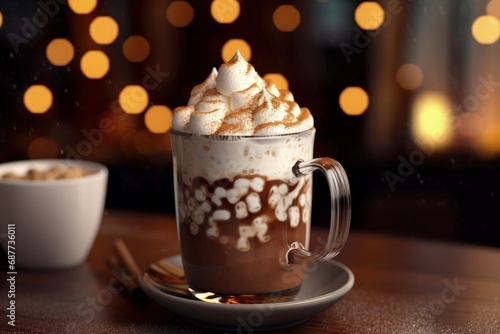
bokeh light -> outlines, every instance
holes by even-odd
[[[57,158],[59,155],[59,149],[57,143],[53,140],[47,138],[41,137],[36,138],[29,144],[27,154],[30,159],[42,159]]]
[[[417,143],[420,141],[437,148],[445,145],[451,137],[452,133],[452,107],[451,102],[447,96],[443,93],[435,91],[429,91],[418,95],[413,105],[412,116],[412,134]]]
[[[68,0],[68,4],[70,8],[74,13],[79,14],[87,14],[93,11],[95,8],[97,4],[97,0]]]
[[[149,107],[145,114],[144,119],[145,124],[148,130],[153,133],[166,133],[170,130],[172,118],[172,113],[171,109],[166,106],[162,105],[156,105]]]
[[[89,32],[92,39],[98,44],[104,45],[111,44],[117,37],[119,33],[119,28],[117,23],[112,17],[106,16],[99,16],[94,19],[90,24],[89,28]]]
[[[252,50],[249,44],[245,40],[241,39],[229,39],[223,46],[221,51],[221,55],[224,62],[229,61],[235,54],[238,49],[243,58],[248,62],[251,60]]]
[[[75,51],[74,47],[72,43],[66,39],[61,38],[57,38],[52,40],[47,46],[46,51],[46,55],[48,59],[53,65],[58,66],[65,66],[71,62],[74,57]]]
[[[146,90],[142,86],[136,85],[127,85],[120,91],[119,95],[118,102],[120,106],[126,113],[131,114],[138,114],[143,112],[146,108],[149,102],[149,96]]]
[[[53,95],[49,88],[44,85],[31,85],[25,92],[23,98],[23,102],[25,106],[31,113],[38,114],[42,114],[48,111],[53,103]]]
[[[3,15],[1,11],[0,12],[0,29],[3,25]]]
[[[472,35],[477,42],[481,44],[493,44],[499,39],[500,35],[500,24],[499,20],[495,17],[490,15],[482,15],[477,18],[474,21],[471,29]]]
[[[500,19],[500,0],[493,0],[489,1],[486,7],[486,11],[487,15],[490,15],[495,17],[498,19]]]
[[[363,114],[367,109],[369,105],[369,97],[367,93],[363,88],[359,87],[346,87],[341,93],[339,97],[339,104],[342,110],[345,114],[353,116],[357,116]]]
[[[192,6],[186,1],[174,1],[167,7],[166,16],[168,22],[172,25],[176,27],[185,27],[190,24],[194,17],[194,10]]]
[[[500,125],[497,120],[497,122],[489,122],[482,130],[479,135],[476,139],[476,149],[479,154],[484,158],[491,158],[500,152]]]
[[[290,32],[295,30],[299,25],[301,21],[301,17],[300,13],[297,8],[291,5],[281,5],[274,11],[273,16],[273,22],[277,29],[284,32]]]
[[[282,74],[276,73],[269,73],[263,76],[264,79],[269,79],[273,81],[278,89],[284,89],[288,90],[289,88],[289,84],[287,80]]]
[[[86,52],[81,59],[80,66],[81,70],[86,77],[90,79],[99,79],[103,77],[108,73],[110,65],[109,59],[105,53],[99,50],[92,50]]]
[[[222,24],[228,24],[233,22],[239,17],[240,13],[240,6],[239,1],[233,0],[213,0],[210,8],[211,14],[215,21]]]
[[[146,38],[142,36],[138,35],[133,35],[128,37],[123,44],[122,50],[124,55],[126,59],[132,62],[141,62],[147,58],[150,52],[150,45]]]
[[[424,78],[424,74],[421,68],[417,65],[408,63],[400,66],[396,73],[396,80],[400,86],[404,89],[409,90],[414,90],[421,86],[423,82]]]
[[[355,10],[354,17],[356,23],[361,29],[368,30],[375,30],[379,28],[383,23],[385,19],[385,14],[384,10],[379,3],[372,1],[366,1],[360,3]]]

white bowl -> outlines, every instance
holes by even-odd
[[[92,171],[92,174],[70,179],[44,180],[43,181],[0,179],[0,234],[2,247],[9,259],[15,258],[15,268],[20,267],[35,269],[55,269],[72,267],[84,263],[93,244],[101,223],[104,209],[107,188],[108,170],[105,166],[94,162],[50,159],[51,160],[30,160],[4,163],[0,164],[0,177],[8,172],[12,172],[19,175],[24,175],[31,169],[45,171],[58,164],[68,167],[78,166]]]

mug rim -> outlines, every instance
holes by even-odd
[[[316,129],[314,126],[306,130],[300,131],[281,134],[263,135],[232,135],[204,134],[200,134],[182,131],[171,128],[169,131],[170,135],[175,135],[181,137],[191,137],[202,138],[211,140],[230,141],[235,141],[245,139],[269,139],[289,137],[293,137],[303,135],[307,135],[316,131]]]
[[[68,179],[43,180],[39,181],[20,179],[3,179],[0,172],[0,186],[5,185],[11,185],[21,187],[42,187],[67,186],[89,182],[92,180],[99,180],[104,177],[105,180],[108,177],[109,171],[105,165],[94,161],[86,160],[81,160],[77,161],[68,159],[54,159],[31,159],[11,161],[0,163],[0,170],[6,170],[10,167],[14,169],[18,168],[25,169],[30,167],[42,165],[49,167],[55,164],[60,164],[67,167],[71,167],[73,164],[92,169],[92,173],[74,178]]]

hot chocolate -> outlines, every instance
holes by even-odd
[[[292,243],[300,243],[307,249],[309,240],[312,174],[297,179],[290,169],[298,158],[311,159],[313,149],[314,129],[298,135],[287,137],[243,137],[237,138],[193,136],[188,138],[174,132],[173,143],[175,152],[183,152],[176,155],[176,188],[179,233],[188,285],[194,290],[229,295],[271,294],[281,291],[283,295],[300,287],[303,271],[300,266],[287,264],[285,255]]]

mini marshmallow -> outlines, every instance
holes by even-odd
[[[288,209],[289,220],[290,222],[290,227],[294,228],[298,226],[300,222],[300,212],[298,207],[297,206],[293,206]]]
[[[201,202],[205,201],[206,197],[206,192],[207,194],[206,188],[203,186],[198,189],[195,190],[195,199],[200,202]]]
[[[218,221],[221,220],[226,220],[230,219],[231,215],[229,211],[227,210],[215,210],[212,215],[212,217],[213,219]]]
[[[256,231],[256,235],[258,238],[260,242],[266,242],[270,240],[270,236],[266,235],[268,228],[267,221],[267,217],[265,216],[261,216],[256,218],[252,221],[252,227],[254,227]]]
[[[225,189],[221,187],[217,187],[214,191],[211,201],[218,206],[221,206],[222,204],[221,198],[225,198],[227,193]]]
[[[252,213],[255,213],[260,211],[262,207],[259,195],[257,193],[253,192],[246,196],[245,200],[247,205],[248,211]]]
[[[264,188],[265,182],[263,178],[259,177],[256,177],[251,180],[250,186],[254,191],[258,192],[262,192]]]
[[[307,202],[306,197],[304,193],[302,193],[299,197],[299,204],[303,207],[305,206]]]
[[[253,226],[247,226],[243,225],[245,226],[239,226],[239,233],[240,237],[250,238],[255,236],[257,232],[257,229]]]
[[[190,231],[193,235],[197,235],[199,232],[199,227],[196,223],[192,222],[190,224]]]
[[[272,209],[273,208],[274,208],[282,198],[282,195],[279,193],[278,188],[277,186],[272,186],[270,190],[270,193],[268,199],[268,203]]]
[[[212,238],[216,238],[218,237],[220,232],[218,228],[216,227],[211,227],[206,230],[206,234],[207,236]]]
[[[189,211],[190,212],[194,211],[196,205],[195,200],[193,197],[189,197],[187,201],[187,207]]]
[[[284,183],[283,183],[278,186],[278,191],[280,195],[285,196],[287,193],[288,195],[289,190],[288,186]]]
[[[241,196],[243,196],[247,194],[250,186],[250,180],[249,180],[245,178],[238,178],[240,179],[236,179],[234,183],[234,188],[237,189]]]
[[[191,218],[193,221],[194,222],[199,225],[203,223],[205,216],[205,212],[199,209],[197,209],[192,213]]]
[[[236,244],[236,248],[240,251],[248,251],[250,248],[250,244],[247,238],[243,237],[239,237]]]
[[[278,202],[278,203],[275,210],[275,215],[278,220],[283,222],[286,221],[288,215],[287,214],[287,209],[285,205],[283,200],[282,200]]]
[[[246,203],[243,201],[239,201],[239,202],[235,204],[235,214],[236,218],[241,219],[246,218],[248,215],[248,211]]]
[[[212,207],[211,206],[210,202],[207,200],[205,200],[198,208],[203,211],[207,213],[210,212]]]
[[[240,199],[241,197],[240,193],[237,189],[233,188],[228,190],[227,191],[226,196],[229,203],[233,204],[237,203]]]

